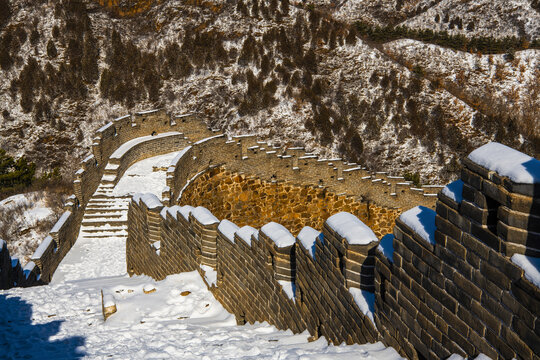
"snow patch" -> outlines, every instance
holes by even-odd
[[[389,261],[393,263],[393,254],[394,250],[393,245],[394,235],[392,234],[388,234],[384,236],[383,236],[377,248]]]
[[[374,293],[363,290],[356,288],[349,288],[349,292],[353,297],[354,300],[358,307],[362,312],[365,315],[370,319],[372,323],[376,326],[374,320],[375,302],[375,298]]]
[[[449,184],[442,189],[443,194],[457,203],[461,203],[463,198],[462,196],[463,186],[463,181],[459,179]]]
[[[200,265],[200,267],[203,271],[204,273],[204,277],[209,286],[213,286],[211,285],[217,286],[217,272],[212,267],[205,265]]]
[[[304,247],[309,253],[312,258],[315,259],[315,255],[316,249],[315,244],[316,240],[320,233],[320,232],[309,226],[304,226],[297,236],[301,243]]]
[[[296,287],[294,283],[294,282],[282,280],[278,280],[278,282],[281,286],[283,290],[289,299],[295,301],[295,291]]]
[[[334,215],[327,219],[327,224],[342,237],[346,239],[349,244],[354,245],[366,245],[372,242],[378,242],[378,239],[371,229],[355,216],[346,212],[341,212]]]
[[[524,274],[526,279],[527,279],[537,287],[540,288],[540,258],[532,257],[520,254],[515,254],[511,257],[511,261],[513,262],[524,270]]]
[[[216,223],[220,222],[219,221],[209,210],[201,206],[197,207],[191,211],[191,213],[195,219],[203,225],[210,225]]]
[[[236,231],[236,235],[250,246],[251,246],[251,237],[252,235],[257,233],[256,229],[250,226],[247,225],[242,227]]]
[[[498,173],[499,175],[507,177],[516,183],[529,184],[535,184],[540,183],[540,161],[516,150],[496,142],[491,142],[475,150],[469,154],[468,158],[472,161],[485,168]]]
[[[220,223],[218,227],[218,230],[229,240],[234,243],[234,235],[239,228],[237,225],[230,221],[229,220],[223,219]]]
[[[147,193],[142,194],[138,193],[133,196],[133,201],[137,203],[138,205],[142,201],[148,208],[149,209],[155,209],[163,206],[163,205],[160,200],[155,194]]]
[[[274,222],[271,222],[261,227],[261,231],[271,239],[275,244],[278,248],[284,247],[288,247],[294,245],[295,240],[292,234],[282,225]]]
[[[433,210],[423,206],[418,206],[401,214],[399,218],[400,220],[423,239],[431,244],[435,245],[435,232],[436,228],[435,223],[436,212]]]

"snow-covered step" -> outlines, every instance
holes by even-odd
[[[94,218],[92,219],[83,219],[82,224],[84,226],[95,226],[93,227],[100,226],[118,226],[127,225],[127,219],[121,218],[117,219],[105,218]]]
[[[89,208],[87,207],[85,211],[85,217],[90,216],[90,217],[101,216],[102,213],[104,216],[116,216],[127,210],[128,210],[129,207],[107,208],[103,207]]]
[[[80,234],[80,238],[87,239],[102,239],[113,238],[126,239],[127,237],[127,231],[117,231],[115,232],[111,231],[109,232],[84,233],[82,231]]]
[[[99,226],[87,226],[81,227],[81,234],[90,234],[104,232],[115,232],[125,230],[127,235],[127,225],[116,226],[112,226],[108,224],[107,225]]]
[[[85,213],[84,218],[84,219],[105,218],[105,219],[109,218],[113,219],[126,217],[127,220],[127,218],[124,211],[123,210],[111,211],[106,211],[100,210],[102,211],[89,212]]]

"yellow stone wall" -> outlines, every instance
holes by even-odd
[[[378,206],[372,203],[361,202],[355,197],[335,194],[315,186],[299,186],[284,182],[271,182],[262,180],[254,176],[230,172],[222,168],[214,168],[204,173],[193,181],[184,191],[180,201],[181,205],[203,206],[209,210],[219,219],[227,219],[241,226],[248,225],[258,228],[269,222],[274,221],[280,223],[295,235],[305,226],[310,226],[320,231],[325,220],[333,214],[344,211],[354,214],[373,230],[378,237],[392,232],[395,220],[403,210]]]

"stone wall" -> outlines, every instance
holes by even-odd
[[[377,240],[363,243],[350,240],[346,228],[354,228],[353,234],[363,233],[361,222],[352,215],[334,215],[323,223],[320,231],[305,226],[294,239],[287,229],[274,223],[264,225],[254,214],[277,213],[271,208],[263,208],[261,194],[285,207],[290,203],[280,203],[281,196],[296,204],[302,193],[321,189],[272,179],[266,180],[258,174],[248,176],[231,170],[247,161],[242,155],[218,166],[221,154],[204,154],[219,140],[223,148],[242,148],[242,143],[217,137],[204,141],[204,151],[195,144],[177,158],[176,167],[188,160],[188,169],[170,168],[168,181],[173,186],[168,195],[186,202],[208,205],[220,216],[228,217],[243,225],[247,219],[262,227],[257,230],[246,225],[240,228],[228,220],[219,220],[206,209],[187,205],[166,207],[150,196],[136,198],[131,204],[128,237],[128,265],[132,274],[148,274],[159,280],[177,271],[199,270],[210,289],[239,322],[268,321],[278,327],[300,331],[307,329],[314,338],[324,336],[332,343],[361,343],[381,340],[410,359],[440,359],[455,354],[471,358],[482,353],[494,359],[540,359],[540,289],[518,262],[524,259],[532,262],[533,272],[538,270],[540,199],[538,179],[531,184],[517,183],[466,158],[461,179],[439,193],[435,211],[425,207],[417,207],[403,213],[397,220],[389,246]],[[373,309],[362,308],[361,299],[367,304],[370,293],[374,298]],[[199,158],[206,164],[205,171],[195,174]],[[540,169],[540,161],[531,158],[529,168]],[[183,187],[174,189],[174,179],[183,179]],[[234,205],[241,201],[244,205],[235,212]],[[331,221],[334,216],[341,216],[341,221]],[[343,219],[349,224],[343,229]],[[300,226],[290,221],[294,229]]]
[[[17,259],[11,257],[5,241],[0,239],[0,290],[7,289],[17,286],[25,287],[37,285],[41,284],[39,275],[34,269],[33,267],[28,266],[23,270],[20,263]]]
[[[540,214],[536,205],[540,199],[539,195],[527,190],[465,158],[462,174],[463,185],[462,198],[454,199],[440,192],[436,209],[434,243],[429,243],[399,219],[394,230],[394,251],[392,260],[379,253],[375,265],[376,322],[386,342],[410,358],[422,358],[439,359],[457,353],[465,357],[483,353],[494,359],[540,359],[540,289],[524,276],[524,271],[509,257],[516,253],[538,256],[539,243],[533,230],[538,228],[537,218]]]
[[[162,196],[173,204],[177,204],[184,188],[191,178],[213,166],[222,166],[228,171],[247,174],[269,182],[283,181],[299,186],[318,186],[333,194],[341,194],[356,197],[365,202],[375,203],[382,207],[407,210],[416,204],[434,208],[437,192],[441,187],[431,185],[420,188],[415,188],[401,177],[393,177],[383,173],[372,173],[358,165],[345,162],[340,159],[320,159],[314,155],[305,153],[302,148],[276,148],[251,136],[237,137],[229,140],[224,136],[217,135],[195,143],[188,148],[173,161],[167,175],[168,192]]]
[[[303,227],[308,226],[318,229],[322,229],[324,220],[334,214],[344,211],[352,213],[366,224],[380,237],[392,232],[395,220],[401,214],[401,209],[381,207],[374,203],[364,202],[357,197],[336,194],[329,192],[326,188],[310,185],[299,186],[283,181],[277,181],[273,182],[262,180],[255,176],[229,172],[222,167],[217,167],[203,173],[195,179],[184,189],[180,201],[180,205],[202,206],[208,209],[219,218],[229,220],[240,226],[249,225],[256,227],[260,227],[269,222],[273,221],[282,224],[294,234],[298,234]]]
[[[190,142],[194,142],[213,134],[199,119],[192,115],[185,115],[172,118],[164,110],[151,110],[121,117],[116,119],[97,130],[92,147],[93,154],[84,159],[79,170],[75,173],[74,188],[74,193],[65,205],[64,213],[32,256],[30,262],[24,267],[23,272],[28,280],[24,284],[29,285],[48,283],[51,279],[58,265],[76,241],[86,205],[102,180],[104,174],[113,175],[109,183],[115,185],[125,170],[134,163],[149,157],[171,152],[184,147]],[[2,262],[0,273],[5,274],[12,274],[11,280],[6,280],[10,287],[15,284],[22,285],[22,279],[17,271],[13,272],[11,265],[7,267],[7,262]],[[111,158],[114,152],[130,141],[134,143],[120,156]],[[112,167],[105,169],[110,160]],[[149,137],[143,141],[138,141],[133,139],[139,139]],[[171,136],[160,136],[168,132]],[[39,279],[36,284],[32,279]]]
[[[329,225],[325,224],[321,235],[310,239],[310,244],[306,249],[306,240],[295,239],[283,226],[271,222],[257,230],[248,226],[240,228],[227,220],[220,221],[207,210],[201,207],[182,206],[164,207],[154,195],[135,195],[130,205],[128,220],[127,261],[130,274],[147,274],[158,280],[177,272],[198,270],[212,292],[228,311],[235,314],[238,323],[267,321],[280,329],[290,329],[296,333],[307,329],[315,337],[324,336],[335,344],[377,341],[378,335],[373,323],[357,303],[354,297],[362,293],[361,287],[369,288],[373,286],[373,247],[376,241],[364,246],[351,244]],[[360,267],[368,267],[371,271],[362,271]],[[312,256],[315,247],[317,256]]]

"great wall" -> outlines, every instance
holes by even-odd
[[[158,280],[175,273],[198,270],[211,292],[240,323],[266,321],[278,328],[300,332],[307,329],[314,339],[322,336],[336,345],[381,341],[409,359],[443,359],[455,353],[468,358],[482,353],[494,359],[540,359],[540,290],[538,282],[525,271],[523,261],[540,258],[540,179],[522,183],[485,167],[471,157],[463,159],[462,179],[448,186],[428,186],[416,188],[402,178],[374,172],[338,159],[319,159],[299,148],[275,147],[252,136],[230,137],[207,128],[195,115],[171,116],[161,109],[118,118],[97,131],[92,147],[93,154],[84,160],[74,182],[74,192],[61,217],[24,268],[10,257],[4,242],[0,254],[0,287],[46,285],[79,236],[122,235],[125,239],[128,274],[146,274]],[[144,158],[179,151],[168,168],[162,200],[151,194],[117,197],[111,191],[129,166]],[[538,172],[540,161],[531,158],[529,168]]]

